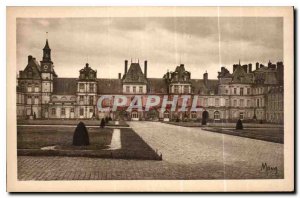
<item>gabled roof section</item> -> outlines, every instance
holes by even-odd
[[[147,84],[147,80],[145,76],[142,71],[140,66],[139,63],[131,63],[131,64],[128,71],[125,75],[123,81],[123,83],[138,83]]]
[[[40,79],[41,77],[41,68],[38,62],[38,61],[35,60],[37,59],[31,56],[28,56],[28,63],[24,70],[19,72],[19,78],[25,78],[36,79]]]
[[[170,79],[167,79],[172,83],[190,83],[190,76],[191,76],[190,72],[186,71],[185,68],[184,64],[179,64],[181,65],[177,66],[174,72],[170,72],[170,74],[169,75],[168,73],[164,76]]]
[[[97,71],[92,69],[89,65],[90,64],[86,63],[85,67],[79,71],[80,74],[79,79],[82,80],[88,80],[95,81],[97,77]]]
[[[53,94],[56,95],[75,95],[77,90],[77,79],[75,78],[54,78],[53,81]]]
[[[252,83],[253,81],[253,74],[251,73],[247,73],[241,65],[238,65],[232,75],[233,76],[232,81],[232,83]]]

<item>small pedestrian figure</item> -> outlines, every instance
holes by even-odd
[[[241,119],[239,119],[236,124],[236,130],[243,130],[243,125]]]
[[[105,122],[104,118],[102,118],[100,123],[100,127],[103,128],[105,127]]]

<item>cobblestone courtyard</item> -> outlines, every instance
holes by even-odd
[[[199,128],[192,128],[182,127],[155,122],[129,122],[130,126],[155,150],[163,155],[163,161],[141,160],[102,159],[96,158],[64,157],[44,157],[22,156],[18,156],[18,178],[21,180],[86,180],[109,179],[209,179],[270,178],[283,178],[283,144],[274,143],[204,131]],[[272,167],[276,167],[277,171],[262,169],[262,164]]]

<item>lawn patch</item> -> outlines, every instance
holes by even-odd
[[[223,128],[211,127],[207,127],[205,128],[201,128],[207,131],[215,132],[225,134],[243,137],[260,140],[278,143],[284,144],[284,130],[281,128],[245,128],[242,130],[238,130],[230,128]]]
[[[161,160],[161,156],[154,151],[137,133],[130,128],[121,128],[120,139],[121,137],[121,149],[111,150],[109,146],[111,142],[113,130],[112,128],[88,127],[87,126],[90,140],[90,145],[84,146],[73,146],[72,144],[73,134],[76,127],[66,127],[60,126],[56,127],[38,126],[31,127],[18,126],[17,131],[17,140],[18,156],[57,156],[80,157],[112,158],[121,159],[132,159],[155,160]],[[54,146],[56,148],[43,150],[42,148],[51,148]]]

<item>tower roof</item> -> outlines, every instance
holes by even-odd
[[[131,63],[131,64],[128,71],[125,75],[125,77],[123,81],[123,83],[147,83],[147,80],[140,67],[139,63]]]
[[[46,43],[44,48],[42,49],[50,49],[48,41],[48,39],[46,39]]]

